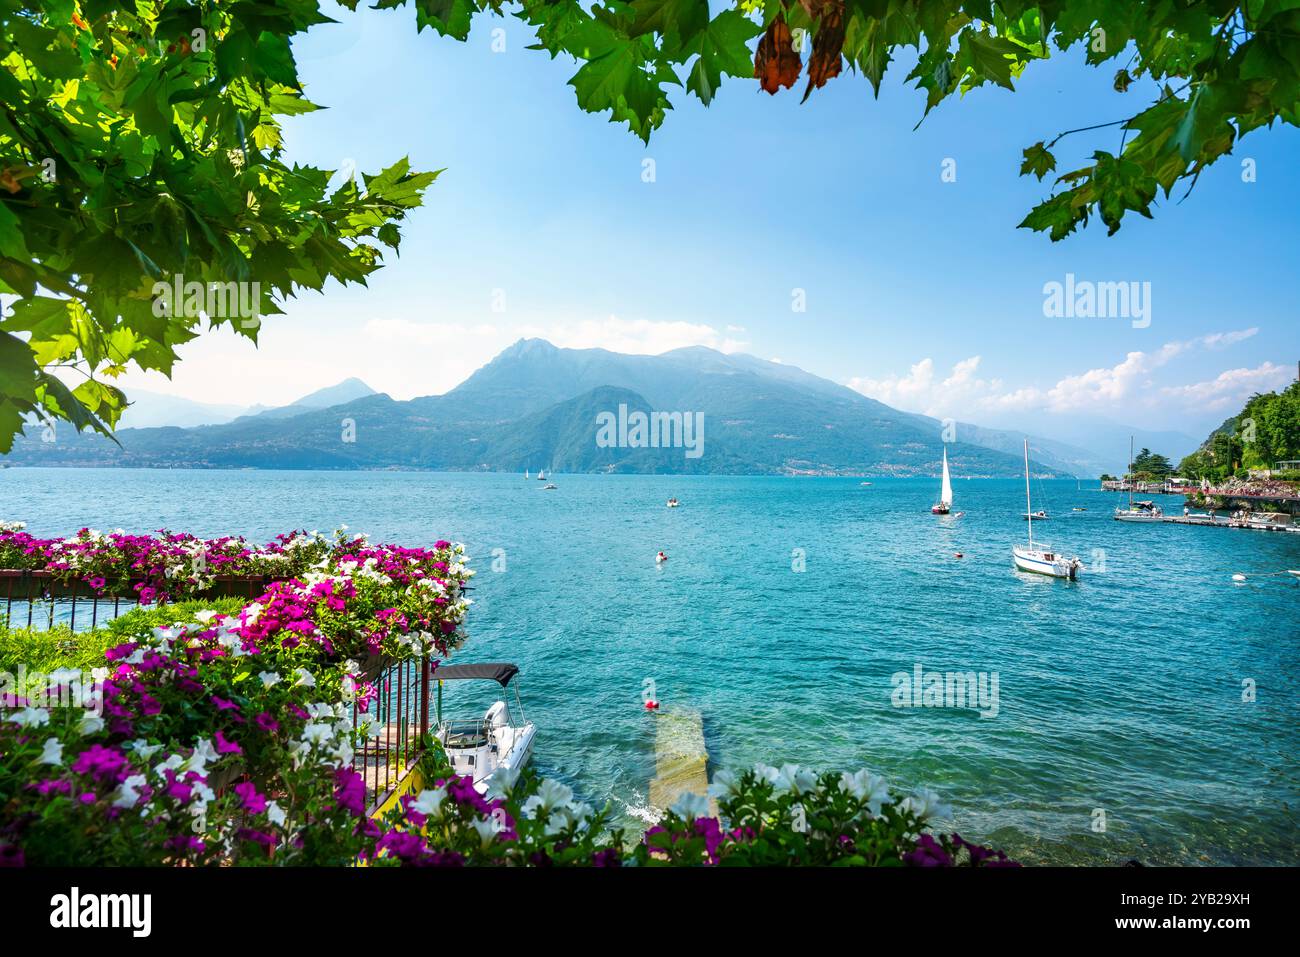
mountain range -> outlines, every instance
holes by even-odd
[[[130,404],[119,425],[119,429],[137,429],[170,426],[188,427],[223,424],[244,416],[264,414],[280,417],[288,417],[308,410],[325,408],[376,393],[358,378],[349,378],[335,385],[317,390],[285,406],[277,407],[203,403],[181,397],[134,389],[128,393]]]
[[[654,355],[627,355],[599,349],[563,349],[541,339],[522,339],[447,393],[399,402],[353,378],[276,409],[251,408],[220,424],[119,429],[116,444],[101,436],[59,432],[56,442],[45,442],[35,428],[15,444],[9,463],[35,465],[231,468],[418,469],[497,471],[615,472],[912,476],[937,474],[944,445],[944,424],[935,418],[899,410],[793,366],[696,346]],[[667,412],[702,416],[703,453],[693,458],[684,449],[602,444],[596,440],[599,416],[620,414]],[[1023,434],[957,422],[947,445],[952,471],[959,476],[1017,476],[1023,471]],[[1096,476],[1106,463],[1087,449],[1029,435],[1033,471],[1044,476]]]

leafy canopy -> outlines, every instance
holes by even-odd
[[[278,303],[301,287],[320,290],[327,280],[361,282],[380,265],[383,249],[398,249],[400,223],[436,174],[412,172],[403,159],[358,185],[352,178],[331,190],[332,171],[284,164],[279,117],[317,110],[301,93],[289,38],[326,19],[314,0],[273,3],[164,0],[123,4],[101,0],[0,0],[0,292],[17,298],[0,319],[0,452],[8,451],[25,418],[60,419],[109,433],[126,404],[113,382],[129,365],[170,374],[178,345],[198,335],[201,310],[183,308],[184,299],[159,309],[154,283],[217,284],[223,298],[248,307],[204,309],[212,326],[228,325],[255,341],[262,316],[280,313]],[[53,372],[72,369],[73,388]]]
[[[0,453],[28,415],[47,416],[110,432],[125,401],[110,381],[130,365],[170,373],[176,346],[198,334],[198,308],[155,309],[154,282],[184,276],[186,283],[259,283],[260,315],[272,314],[297,287],[320,289],[327,279],[362,282],[400,240],[399,225],[436,174],[411,172],[403,160],[372,177],[330,190],[331,171],[284,165],[278,117],[315,110],[301,93],[289,38],[326,19],[315,0],[0,0],[0,291],[17,295],[16,306],[0,319]],[[1130,211],[1149,218],[1157,196],[1191,185],[1245,133],[1278,121],[1300,126],[1300,3],[1295,0],[997,0],[746,0],[713,6],[700,0],[379,0],[378,9],[414,5],[417,27],[464,41],[476,13],[517,17],[536,33],[536,48],[579,64],[570,81],[582,110],[604,114],[645,140],[666,120],[674,87],[710,104],[726,76],[753,79],[770,94],[793,88],[806,73],[803,99],[846,71],[864,74],[876,94],[894,58],[916,59],[905,80],[927,94],[923,117],[947,98],[990,84],[1012,90],[1030,63],[1058,52],[1080,51],[1090,65],[1114,70],[1114,89],[1143,99],[1128,117],[1061,133],[1025,148],[1020,174],[1054,179],[1052,191],[1020,224],[1058,241],[1098,217],[1113,235]],[[1106,129],[1118,140],[1112,150],[1097,149],[1086,166],[1058,174],[1054,147],[1063,137]],[[207,319],[255,338],[258,324],[211,309]],[[71,390],[51,372],[64,366],[85,379]]]
[[[1300,460],[1300,382],[1294,382],[1281,392],[1257,393],[1250,398],[1240,413],[1229,419],[1204,442],[1200,449],[1184,458],[1178,469],[1184,474],[1216,480],[1250,469],[1277,468],[1279,462]]]
[[[1168,197],[1182,180],[1190,189],[1205,167],[1231,151],[1239,137],[1278,120],[1300,126],[1300,4],[1294,0],[1047,0],[740,0],[712,15],[707,0],[524,0],[507,8],[498,0],[414,0],[419,27],[464,40],[476,10],[519,16],[537,31],[538,48],[580,63],[571,81],[581,109],[608,115],[646,141],[672,108],[669,90],[681,86],[708,105],[725,76],[752,78],[770,95],[792,87],[806,74],[803,99],[847,70],[863,74],[877,95],[889,64],[903,53],[917,62],[905,79],[927,94],[923,117],[947,98],[990,84],[1011,90],[1031,62],[1065,51],[1081,52],[1088,64],[1114,70],[1113,88],[1143,99],[1128,117],[1061,133],[1025,148],[1020,173],[1043,180],[1058,170],[1053,148],[1065,136],[1111,128],[1116,148],[1094,152],[1088,165],[1056,175],[1054,192],[1031,211],[1020,225],[1060,240],[1098,216],[1112,235],[1130,211],[1149,218],[1158,193]],[[380,0],[379,6],[402,6],[409,0]]]

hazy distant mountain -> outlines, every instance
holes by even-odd
[[[353,377],[331,386],[317,390],[285,406],[256,411],[257,415],[281,418],[295,416],[307,411],[327,408],[369,396],[378,394],[361,380]]]
[[[405,468],[522,471],[526,468],[578,472],[697,472],[743,474],[937,475],[943,448],[941,424],[934,419],[900,411],[794,367],[698,347],[675,350],[658,356],[626,355],[595,349],[562,349],[535,339],[518,341],[447,394],[397,402],[353,380],[288,407],[200,428],[131,429],[117,433],[121,448],[96,436],[63,437],[54,445],[28,439],[18,442],[9,460],[29,464],[295,468]],[[602,447],[596,440],[598,415],[617,413],[621,405],[625,412],[702,414],[704,454],[692,458],[681,448]],[[1021,436],[959,424],[948,454],[954,475],[1015,476],[1022,472]],[[1031,438],[1031,457],[1037,474],[1075,474],[1059,444]]]
[[[358,378],[349,378],[335,385],[319,389],[286,406],[272,407],[257,405],[247,406],[203,403],[177,396],[136,389],[128,390],[129,405],[120,423],[120,429],[138,429],[168,427],[191,427],[229,423],[242,416],[265,415],[275,417],[288,417],[317,409],[325,408],[374,394],[373,390]]]
[[[120,423],[121,428],[146,428],[164,426],[190,427],[228,422],[248,412],[247,406],[202,403],[180,397],[136,389],[131,389],[127,395],[131,403],[125,412]]]

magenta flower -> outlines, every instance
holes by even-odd
[[[931,835],[923,833],[917,839],[914,849],[904,854],[903,859],[904,863],[910,866],[927,867],[949,867],[953,865],[952,859],[945,849]]]
[[[245,810],[253,814],[260,814],[265,812],[267,808],[267,802],[265,796],[259,793],[252,782],[242,782],[234,785],[233,790],[240,800]]]
[[[365,804],[365,786],[361,775],[351,768],[342,768],[335,771],[335,779],[336,783],[335,796],[338,802],[338,806],[346,810],[354,816],[359,817],[364,816]]]
[[[127,763],[122,753],[114,749],[95,744],[87,750],[80,753],[72,766],[73,773],[88,774],[102,781],[117,781],[126,776],[123,772]]]
[[[0,868],[19,868],[25,866],[25,857],[22,848],[15,844],[0,843]]]

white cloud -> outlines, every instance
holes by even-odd
[[[1059,413],[1083,410],[1098,411],[1115,410],[1158,394],[1174,394],[1171,389],[1156,390],[1151,375],[1181,355],[1198,349],[1215,350],[1226,348],[1257,335],[1257,326],[1167,343],[1153,352],[1133,351],[1115,366],[1098,368],[1063,377],[1050,387],[1024,386],[1007,391],[1000,379],[980,379],[977,374],[982,357],[976,355],[955,363],[943,379],[936,374],[933,360],[927,357],[912,365],[908,373],[876,379],[859,377],[848,380],[848,386],[872,398],[903,409],[937,417],[984,412],[1040,410]],[[1277,367],[1267,363],[1256,370],[1230,370],[1212,382],[1186,386],[1189,397],[1208,393],[1213,386],[1218,389],[1215,400],[1229,406],[1246,386],[1234,389],[1234,384],[1248,381],[1277,382]]]
[[[1255,336],[1259,331],[1258,327],[1252,327],[1247,329],[1223,333],[1213,334],[1202,337],[1199,341],[1211,349],[1227,347]]]
[[[1192,402],[1204,409],[1237,411],[1249,396],[1257,392],[1275,391],[1284,387],[1292,378],[1293,370],[1267,361],[1254,369],[1242,368],[1227,370],[1212,380],[1161,389],[1161,393],[1167,396]]]
[[[1000,392],[1003,386],[1002,380],[981,380],[976,374],[982,358],[977,355],[957,362],[946,377],[937,380],[932,358],[925,358],[912,365],[908,373],[902,376],[889,376],[883,379],[855,378],[848,381],[849,387],[889,405],[935,416],[940,416],[969,407],[971,403],[983,402]]]
[[[658,354],[686,346],[704,346],[724,352],[742,351],[748,344],[708,325],[679,321],[627,320],[612,315],[602,320],[589,319],[527,327],[519,330],[520,335],[544,338],[562,348],[601,348],[616,352],[635,354]],[[728,327],[726,332],[734,332],[739,327]]]

